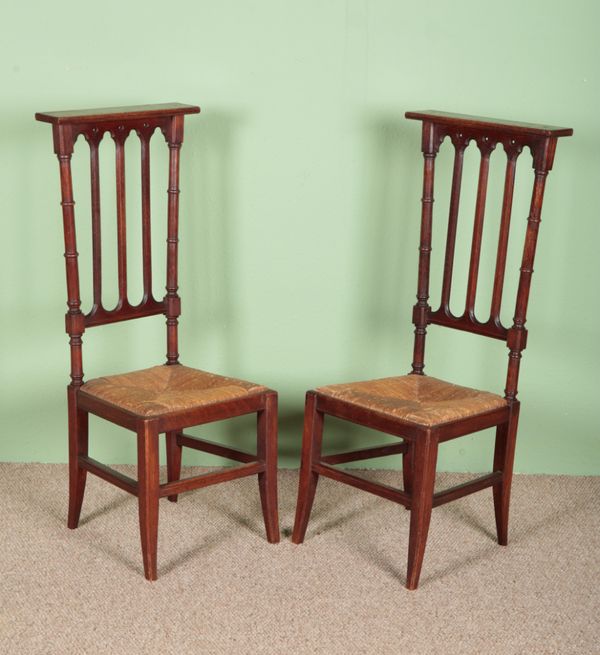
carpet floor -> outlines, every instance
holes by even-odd
[[[0,466],[0,653],[9,655],[266,654],[344,653],[391,654],[600,654],[600,478],[517,475],[514,483],[509,547],[496,545],[491,491],[487,490],[434,510],[420,588],[412,593],[404,588],[409,515],[402,507],[324,478],[320,481],[306,542],[296,547],[290,541],[298,472],[283,470],[280,475],[281,544],[266,543],[255,478],[248,478],[182,495],[177,505],[161,500],[159,535],[159,580],[150,584],[143,578],[135,498],[90,475],[79,530],[65,528],[67,471],[64,465],[4,464]],[[400,474],[390,471],[369,471],[365,476],[398,486]],[[438,477],[438,488],[466,480],[465,476],[445,474]],[[118,467],[133,476],[134,467]]]

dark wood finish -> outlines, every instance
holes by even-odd
[[[73,110],[46,112],[39,112],[35,114],[36,120],[60,125],[73,124],[79,125],[84,124],[91,124],[95,126],[100,123],[107,122],[115,122],[131,120],[142,124],[146,121],[154,119],[165,118],[169,119],[174,116],[200,113],[199,106],[177,103],[158,104]]]
[[[447,126],[459,132],[469,129],[478,130],[484,133],[497,133],[512,136],[521,136],[532,135],[542,137],[552,137],[571,136],[573,132],[572,128],[559,127],[540,124],[535,124],[508,120],[446,112],[435,110],[426,110],[422,111],[410,111],[405,114],[405,118],[420,120],[424,122],[429,121],[441,126]]]
[[[222,471],[213,473],[201,474],[201,475],[166,483],[161,485],[159,493],[160,497],[179,494],[185,492],[249,476],[263,473],[265,469],[264,463],[260,462],[253,462],[238,467],[228,468]]]
[[[449,216],[444,268],[442,287],[442,294],[441,305],[444,309],[446,313],[449,313],[449,308],[456,238],[461,187],[464,157],[464,152],[468,144],[467,140],[456,135],[453,141],[455,148],[455,152],[451,194],[449,210]]]
[[[247,463],[259,461],[258,455],[241,450],[228,447],[221,444],[189,435],[182,434],[177,437],[177,444],[226,458],[236,461]]]
[[[509,351],[504,407],[432,426],[418,424],[316,391],[308,391],[299,486],[293,541],[300,544],[304,540],[319,474],[405,505],[411,512],[406,587],[417,589],[423,562],[432,508],[492,486],[498,541],[505,546],[508,538],[508,515],[519,409],[517,390],[520,360],[527,341],[526,315],[546,178],[552,167],[558,137],[572,135],[572,129],[429,111],[407,112],[406,117],[422,121],[423,186],[417,291],[417,301],[413,309],[415,331],[412,374],[424,375],[427,327],[431,324],[453,328],[505,341]],[[492,473],[434,494],[438,444],[491,427],[497,427]],[[517,159],[526,147],[531,152],[534,176],[532,197],[525,238],[513,323],[511,327],[502,326],[501,316]],[[489,317],[482,320],[475,313],[490,156],[496,146],[501,146],[506,154],[506,169]],[[450,310],[450,304],[465,150],[473,140],[481,153],[464,312],[456,317]],[[429,303],[430,261],[432,242],[435,160],[442,143],[447,137],[455,149],[440,304],[433,310]],[[327,414],[399,437],[403,442],[391,447],[376,447],[321,457],[323,419]],[[376,454],[403,453],[403,491],[370,482],[332,466]]]
[[[178,293],[177,269],[178,265],[178,200],[180,191],[178,186],[180,149],[183,137],[183,116],[176,116],[165,131],[165,136],[169,149],[168,217],[167,256],[167,280],[165,302],[165,312],[167,319],[167,365],[177,364],[179,359],[178,346],[178,317],[180,313],[180,300]]]
[[[413,447],[413,491],[410,497],[410,508],[411,512],[408,551],[407,578],[406,587],[411,590],[417,589],[423,561],[432,510],[437,458],[438,443],[428,430],[422,438],[416,441]]]
[[[258,472],[258,484],[267,538],[270,543],[277,543],[280,539],[277,500],[277,448],[278,436],[277,413],[278,401],[275,393],[267,395],[264,409],[257,413],[257,455],[259,464],[263,466],[263,470]]]
[[[400,490],[387,485],[372,482],[360,476],[355,475],[326,464],[320,463],[314,464],[314,471],[318,474],[347,484],[354,487],[393,501],[408,507],[411,501],[408,494]]]
[[[141,540],[145,577],[151,581],[157,577],[158,500],[164,496],[175,502],[179,493],[251,475],[257,475],[268,542],[279,541],[277,506],[277,393],[264,387],[244,397],[162,414],[151,419],[125,410],[86,392],[82,360],[82,337],[86,328],[160,314],[166,317],[167,347],[166,365],[178,364],[178,319],[181,311],[178,290],[179,172],[185,115],[200,112],[197,106],[172,104],[38,113],[36,119],[52,124],[54,147],[59,163],[67,281],[66,330],[70,337],[71,382],[68,388],[69,446],[69,501],[68,526],[75,529],[78,525],[88,472],[93,474],[138,497]],[[92,252],[92,308],[86,316],[81,312],[81,304],[71,163],[75,142],[82,135],[90,149]],[[152,283],[150,143],[155,133],[162,133],[169,149],[167,224],[167,260],[166,295],[160,300],[153,297]],[[118,301],[114,308],[106,308],[102,302],[102,272],[101,221],[100,184],[99,144],[107,133],[115,144],[116,217],[117,233]],[[126,216],[125,141],[133,135],[140,139],[141,150],[140,173],[141,201],[143,298],[137,306],[131,305],[128,299],[127,230],[131,217]],[[88,416],[90,412],[136,433],[138,445],[138,481],[134,480],[88,457]],[[257,451],[255,455],[185,435],[182,431],[188,427],[251,413],[257,413]],[[243,466],[180,481],[182,447],[190,447],[244,462]],[[167,483],[160,485],[158,474],[158,436],[166,433],[167,461]]]
[[[497,486],[502,480],[502,473],[498,471],[479,477],[476,479],[444,490],[440,492],[435,493],[433,497],[433,507],[439,506],[492,486]]]
[[[181,434],[176,431],[166,432],[166,451],[167,473],[167,478],[168,482],[173,482],[180,479],[183,449],[183,444],[179,442]],[[178,498],[177,494],[172,494],[168,496],[168,500],[172,502],[177,502]]]
[[[324,412],[317,410],[317,397],[315,392],[309,391],[306,395],[300,474],[299,481],[298,499],[292,538],[293,543],[300,544],[304,539],[314,499],[319,476],[316,466],[321,460],[321,452],[324,421]]]
[[[158,529],[158,503],[160,494],[159,481],[158,431],[155,422],[149,421],[142,421],[137,433],[138,447],[138,496],[140,531],[144,571],[146,579],[152,581],[157,579],[157,551]]]
[[[92,458],[85,456],[79,456],[79,465],[83,470],[87,471],[134,495],[138,496],[138,482],[132,478],[121,473],[103,464]]]
[[[387,444],[385,445],[330,455],[321,457],[321,463],[333,465],[381,457],[396,454],[404,454],[407,450],[407,444],[403,442],[396,444]]]
[[[85,489],[87,474],[86,468],[81,466],[80,460],[88,456],[88,413],[77,407],[76,388],[71,385],[68,389],[68,412],[69,434],[69,494],[68,525],[69,529],[75,529],[78,525]]]
[[[513,469],[520,404],[513,403],[511,417],[509,421],[498,426],[496,435],[493,468],[502,473],[502,480],[494,486],[493,494],[498,541],[500,545],[508,545],[508,529],[509,507]]]

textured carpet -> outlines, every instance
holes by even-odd
[[[283,542],[276,546],[266,543],[254,477],[182,495],[177,505],[161,501],[159,540],[159,581],[150,584],[143,579],[135,498],[90,475],[79,530],[66,530],[66,466],[0,464],[0,653],[76,655],[313,653],[434,654],[600,654],[600,502],[600,478],[517,476],[514,486],[509,548],[496,546],[490,489],[434,510],[420,589],[412,593],[404,588],[409,512],[392,503],[325,479],[321,480],[305,545],[295,546],[289,541],[297,482],[297,472],[282,470],[280,496]],[[398,484],[397,472],[370,472],[365,474],[388,484]],[[438,487],[465,480],[465,476],[440,475]]]

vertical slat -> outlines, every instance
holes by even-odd
[[[183,137],[183,116],[175,116],[170,121],[165,131],[165,135],[169,149],[168,217],[167,252],[167,278],[165,304],[165,308],[167,319],[167,364],[177,364],[179,359],[178,348],[178,317],[180,313],[180,300],[177,293],[178,289],[178,222],[179,200],[179,168],[180,150]]]
[[[150,173],[150,135],[149,131],[139,132],[141,147],[141,182],[142,204],[142,244],[144,301],[152,297],[151,247],[151,218]]]
[[[481,157],[477,193],[471,250],[471,254],[468,278],[465,313],[473,318],[478,276],[486,199],[490,157],[495,145],[489,141],[488,137],[482,137],[478,142],[478,146],[481,152]]]
[[[467,144],[460,134],[453,141],[455,149],[453,173],[450,204],[443,277],[442,288],[441,305],[445,310],[449,310],[456,237],[463,166],[464,152]]]
[[[496,324],[500,324],[500,314],[505,273],[512,206],[515,178],[516,162],[521,149],[520,147],[516,147],[514,142],[510,145],[504,147],[507,149],[507,160],[504,189],[496,264],[491,306],[490,317]]]
[[[99,143],[102,137],[98,129],[94,128],[91,135],[87,138],[90,148],[90,166],[91,188],[92,236],[93,293],[93,304],[96,309],[102,306],[101,297],[102,291],[101,258],[101,219],[100,196],[99,157]]]
[[[125,184],[125,164],[124,143],[127,135],[122,127],[112,133],[116,149],[116,171],[117,225],[117,249],[118,273],[119,305],[126,304],[127,298],[127,263],[126,240],[126,207]]]
[[[413,309],[413,321],[415,325],[415,336],[412,369],[412,373],[422,375],[424,367],[424,358],[426,330],[430,308],[428,303],[429,293],[430,259],[431,248],[434,176],[435,160],[441,140],[438,131],[433,123],[423,122],[422,149],[424,160],[424,174],[422,204],[422,214],[419,253],[417,302]]]

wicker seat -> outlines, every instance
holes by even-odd
[[[315,389],[319,394],[344,401],[349,404],[364,408],[419,425],[434,426],[473,416],[495,409],[507,406],[507,401],[498,395],[446,382],[433,377],[414,375],[407,375],[357,382],[326,386]]]
[[[88,380],[81,388],[79,394],[94,397],[140,417],[148,418],[172,414],[194,408],[246,397],[253,394],[265,392],[266,387],[249,382],[227,377],[180,365],[163,365],[127,373]]]

